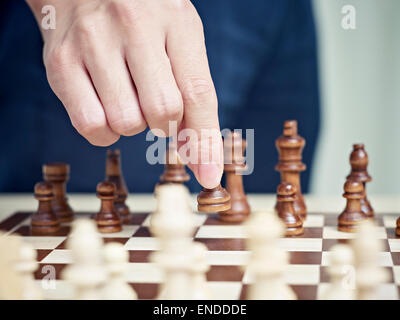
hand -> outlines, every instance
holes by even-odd
[[[188,142],[198,150],[198,160],[188,164],[203,187],[212,188],[219,184],[222,173],[222,140],[220,134],[212,144],[200,138],[200,129],[219,130],[217,98],[210,74],[206,53],[202,23],[190,0],[27,0],[39,22],[42,18],[41,11],[42,6],[50,4],[56,8],[56,30],[41,30],[44,38],[44,50],[43,54],[48,80],[52,89],[65,106],[73,125],[81,135],[94,145],[103,146],[111,145],[119,139],[120,135],[129,136],[141,133],[148,125],[156,135],[170,135],[168,128],[169,121],[176,121],[179,129],[192,129],[197,133],[199,138]],[[209,164],[207,159],[200,159],[201,150],[206,150],[213,155],[213,162]]]

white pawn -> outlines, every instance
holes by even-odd
[[[22,280],[22,299],[27,300],[36,300],[43,299],[43,294],[41,290],[37,284],[34,279],[33,273],[37,270],[38,266],[37,259],[37,253],[35,249],[31,245],[27,243],[22,243],[19,252],[19,256],[17,262],[16,260],[15,268]]]
[[[355,275],[353,263],[353,252],[348,245],[338,244],[333,246],[331,250],[330,261],[330,265],[328,268],[331,280],[331,285],[322,297],[323,300],[355,300]]]
[[[191,285],[189,293],[188,299],[195,300],[208,300],[213,299],[209,289],[207,284],[206,273],[210,268],[208,264],[207,265],[206,255],[208,251],[206,246],[204,244],[197,242],[192,242],[192,249],[193,259],[191,267],[190,274],[191,279],[190,281]]]
[[[102,250],[103,241],[97,231],[97,227],[93,221],[84,219],[74,221],[71,235],[67,243],[67,248],[71,250],[73,259],[73,263],[66,268],[62,274],[62,278],[72,283],[75,288],[75,299],[88,300],[101,299],[100,289],[106,280],[107,274],[104,265]]]
[[[352,242],[354,252],[356,275],[357,299],[360,300],[373,300],[377,299],[377,290],[379,285],[388,279],[389,276],[386,270],[379,265],[379,254],[383,248],[382,242],[378,238],[376,227],[372,221],[366,221],[361,223],[357,231],[356,237]]]
[[[278,244],[279,238],[283,236],[285,231],[285,227],[281,220],[272,212],[258,212],[253,214],[246,224],[247,237],[247,245],[251,252],[250,260],[247,269],[253,279],[253,283],[249,287],[248,299],[253,300],[295,300],[296,296],[292,289],[285,283],[284,274],[288,264],[288,253],[281,249]]]
[[[103,298],[111,300],[137,300],[137,295],[133,288],[126,283],[125,278],[125,274],[127,270],[128,262],[129,259],[128,252],[125,250],[123,245],[119,243],[114,242],[105,245],[104,250],[104,255],[106,266],[108,270],[109,277],[107,283],[103,289]]]

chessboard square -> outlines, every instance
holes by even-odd
[[[207,282],[208,287],[213,300],[236,300],[240,298],[240,294],[242,289],[242,283],[240,282],[235,282],[213,281],[209,281],[211,282]]]
[[[127,241],[125,245],[125,249],[130,250],[159,250],[160,248],[160,244],[158,239],[150,237],[134,237],[136,238],[131,238]]]
[[[396,266],[400,265],[400,252],[391,252],[393,263]]]
[[[302,235],[294,237],[297,238],[318,238],[318,239],[322,238],[323,227],[308,227],[306,228],[304,228],[304,232]]]
[[[390,247],[390,251],[393,252],[400,252],[400,239],[388,239],[389,245]]]
[[[15,213],[7,218],[1,221],[0,224],[0,230],[7,232],[10,231],[16,227],[16,226],[26,224],[30,224],[30,220],[29,218],[31,214],[32,213],[26,213],[18,212],[20,213]]]
[[[299,264],[312,264],[316,265],[316,264],[320,265],[321,264],[322,254],[321,252],[310,252],[290,251],[289,254],[290,260],[290,264],[298,265]]]
[[[138,295],[138,299],[142,300],[146,299],[156,299],[157,297],[159,284],[155,283],[128,283],[135,291]]]
[[[290,285],[291,288],[294,292],[298,300],[315,300],[317,295],[317,290],[318,286],[316,285]],[[242,290],[239,298],[243,300],[247,298],[247,293],[249,290],[250,286],[245,284],[242,286]]]
[[[397,287],[395,284],[391,283],[383,283],[378,286],[376,296],[377,294],[377,300],[396,300],[399,298],[398,293]]]
[[[212,265],[206,275],[207,279],[207,281],[223,281],[230,282],[232,281],[241,282],[243,278],[244,272],[243,268],[240,266],[231,266],[227,265],[223,266],[218,266]]]
[[[41,263],[54,264],[69,264],[73,263],[72,253],[71,250],[54,250],[44,258],[41,262]]]
[[[396,228],[396,225],[397,217],[392,215],[390,216],[384,216],[383,219],[383,225],[387,228]]]
[[[395,284],[400,285],[400,266],[394,266],[393,268],[393,272],[394,280]]]
[[[208,225],[206,226],[201,226],[195,236],[197,238],[246,238],[245,230],[243,225],[229,225],[222,226]]]
[[[164,281],[164,277],[161,267],[154,263],[129,263],[128,266],[125,278],[127,282],[132,283],[161,283]]]
[[[241,238],[221,238],[217,239],[213,238],[201,238],[199,239],[195,239],[195,241],[202,243],[206,246],[208,250],[213,251],[242,251],[246,250],[246,243],[245,239]]]
[[[54,249],[66,239],[65,237],[57,237],[43,236],[45,237],[38,236],[36,237],[32,236],[32,237],[28,236],[23,238],[24,242],[26,242],[32,245],[34,249]]]
[[[142,225],[149,215],[149,213],[136,212],[132,212],[129,216],[124,218],[123,220],[123,224],[126,225],[134,225],[138,226]]]
[[[141,226],[140,226],[133,235],[133,237],[151,237],[151,233],[149,229],[149,227]]]
[[[120,238],[129,238],[133,236],[135,232],[139,229],[139,226],[135,225],[124,225],[123,224],[122,229],[120,232],[108,233],[100,233],[101,237],[106,238],[115,238],[113,237]]]
[[[330,226],[326,226],[323,230],[323,238],[326,239],[353,239],[356,237],[356,233],[347,232],[343,232],[338,230],[337,227]],[[378,226],[374,228],[376,228],[377,238],[380,239],[386,239],[387,235],[386,233],[386,229],[383,227]]]
[[[39,262],[43,260],[48,254],[52,252],[52,249],[44,250],[46,249],[38,249],[36,250],[37,252],[37,256],[36,260]]]
[[[378,260],[379,266],[387,267],[389,267],[393,266],[393,262],[392,260],[391,253],[389,252],[379,252],[379,258],[378,256],[379,262]],[[321,265],[324,266],[330,266],[330,261],[332,253],[333,252],[322,252],[322,260]]]
[[[303,227],[306,228],[314,228],[323,227],[324,225],[324,216],[322,215],[310,215],[312,214],[308,215],[306,219],[303,223]]]
[[[287,269],[284,272],[284,282],[291,285],[318,285],[320,278],[320,274],[319,265],[288,265]],[[254,282],[254,278],[250,271],[246,269],[243,279],[243,283],[250,284]]]
[[[317,251],[318,252],[322,251],[322,239],[312,238],[281,238],[283,239],[279,239],[278,243],[281,248],[287,251],[309,251],[313,252]]]
[[[333,246],[337,244],[351,244],[352,239],[323,239],[323,243],[322,250],[325,251],[330,251]],[[390,252],[389,244],[387,239],[381,239],[383,247],[382,251],[386,252]]]
[[[249,251],[208,251],[207,254],[207,263],[210,265],[225,265],[238,266],[247,265],[249,259],[250,253]]]
[[[21,236],[26,237],[32,236],[34,237],[38,236],[43,237],[65,237],[69,234],[71,230],[70,226],[61,225],[60,229],[56,232],[47,235],[41,234],[35,234],[32,232],[30,224],[28,225],[24,225],[20,226],[13,231],[13,233],[15,233]]]
[[[129,256],[129,261],[130,263],[134,262],[141,263],[146,263],[150,262],[150,255],[155,251],[147,250],[128,250]]]
[[[317,296],[317,300],[322,300],[331,289],[332,287],[331,283],[325,282],[326,283],[321,283],[318,285]],[[348,290],[352,291],[355,298],[356,295],[356,289],[354,288],[350,288],[349,286]]]

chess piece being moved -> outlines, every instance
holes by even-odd
[[[104,265],[103,254],[103,242],[96,229],[96,225],[93,221],[86,219],[74,220],[71,234],[67,241],[67,247],[71,252],[73,263],[67,266],[63,271],[61,275],[62,279],[68,281],[73,285],[75,293],[74,299],[83,300],[98,300],[102,298],[102,289],[107,279],[107,272]]]
[[[137,295],[133,288],[125,282],[125,274],[127,270],[129,257],[128,251],[126,251],[121,243],[112,242],[105,245],[104,250],[105,263],[107,268],[109,277],[103,289],[103,299],[112,300],[137,300]]]
[[[117,197],[114,201],[114,207],[116,211],[123,221],[129,219],[130,212],[129,208],[126,204],[126,200],[128,195],[128,190],[123,176],[121,167],[120,150],[116,149],[115,151],[107,150],[106,167],[106,181],[114,183],[116,187],[116,193]]]
[[[288,253],[278,246],[278,239],[283,235],[285,228],[283,223],[274,213],[260,212],[254,212],[246,224],[247,240],[247,247],[251,254],[249,263],[247,269],[252,280],[247,297],[250,300],[295,300],[296,296],[292,289],[285,283],[284,274],[288,264]]]
[[[198,211],[200,212],[211,213],[229,210],[231,206],[230,200],[231,198],[228,192],[219,184],[216,188],[210,189],[204,188],[199,194],[197,198],[198,206]]]
[[[245,140],[242,138],[240,133],[236,132],[231,132],[224,140],[224,156],[225,162],[224,169],[226,181],[226,189],[230,196],[231,209],[219,212],[218,216],[220,221],[237,222],[241,222],[247,219],[250,213],[250,207],[243,186],[243,178],[242,174],[247,168],[244,162],[244,157],[243,155],[246,144]]]
[[[38,266],[37,259],[37,253],[35,249],[30,244],[26,243],[22,243],[19,249],[18,259],[16,261],[15,268],[17,272],[21,278],[23,286],[22,293],[22,299],[27,300],[38,300],[43,299],[43,294],[40,288],[35,281],[33,274],[37,270]]]
[[[66,195],[66,184],[69,178],[70,168],[68,164],[62,163],[51,163],[43,165],[42,169],[44,180],[49,182],[53,184],[54,199],[52,200],[52,204],[53,210],[61,222],[69,222],[73,220],[74,213],[68,202]]]
[[[277,191],[277,201],[278,205],[276,206],[278,215],[281,220],[285,223],[286,227],[286,236],[295,236],[300,235],[304,233],[303,221],[299,215],[295,213],[294,206],[293,204],[296,199],[296,187],[290,183],[284,182],[278,186]]]
[[[379,265],[379,253],[383,251],[383,243],[378,237],[378,236],[375,224],[371,220],[367,220],[360,224],[355,238],[352,243],[355,261],[356,284],[357,292],[357,300],[375,300],[378,298],[377,294],[378,286],[389,279],[389,275],[386,269]]]
[[[338,220],[338,230],[345,232],[356,232],[356,229],[359,224],[366,219],[366,215],[362,212],[361,205],[361,200],[364,196],[364,189],[362,183],[354,180],[347,180],[344,186],[344,192],[343,197],[346,198],[346,206],[343,212],[339,215]]]
[[[360,199],[361,205],[362,210],[368,218],[374,218],[374,211],[367,197],[366,190],[366,183],[372,180],[371,176],[367,173],[367,168],[369,160],[363,144],[353,144],[353,150],[350,156],[351,171],[349,175],[347,176],[347,180],[355,180],[363,183],[364,191],[364,197]]]
[[[296,188],[296,199],[294,202],[295,213],[299,215],[304,220],[307,214],[307,210],[301,190],[300,181],[300,173],[306,169],[306,165],[302,161],[302,151],[305,145],[305,139],[298,135],[297,121],[293,120],[289,120],[284,123],[283,135],[278,138],[275,143],[279,154],[279,161],[275,168],[281,175],[281,182],[288,182],[293,184]]]
[[[167,183],[183,183],[190,180],[190,176],[185,169],[185,165],[183,164],[181,159],[174,144],[170,143],[167,152],[166,150],[165,163],[165,169],[163,173],[160,177],[160,181],[159,185]]]
[[[98,228],[99,232],[106,233],[120,232],[122,229],[121,221],[118,214],[114,208],[114,202],[116,198],[115,189],[115,185],[110,182],[102,182],[97,185],[97,196],[101,201],[101,206],[100,211],[96,214],[95,218]]]
[[[354,262],[353,251],[349,245],[341,244],[335,244],[330,251],[330,263],[328,270],[330,277],[330,287],[321,298],[324,300],[354,300],[356,297],[355,285],[354,276],[355,275],[354,268]]]
[[[31,219],[31,230],[33,234],[42,235],[51,234],[55,233],[60,230],[60,222],[52,208],[52,200],[54,199],[53,188],[52,184],[49,182],[39,182],[34,186],[35,197],[39,203],[37,211],[32,214]]]

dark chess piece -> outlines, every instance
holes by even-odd
[[[228,192],[220,185],[216,186],[218,187],[212,189],[208,189],[204,188],[199,194],[197,198],[198,204],[198,211],[201,212],[211,213],[229,210],[231,206],[230,201],[230,196]]]
[[[306,169],[306,165],[302,161],[302,151],[305,145],[305,139],[298,135],[297,121],[293,120],[289,120],[284,123],[283,135],[276,140],[276,147],[279,153],[279,161],[275,168],[281,175],[281,182],[288,182],[294,185],[296,189],[296,198],[293,205],[294,205],[295,213],[299,215],[304,220],[307,214],[307,210],[301,190],[300,181],[300,173]],[[279,212],[279,207],[275,209]],[[276,207],[280,204],[277,202]]]
[[[294,204],[295,199],[296,201],[296,188],[293,184],[286,182],[279,184],[277,191],[277,201],[279,204],[277,207],[277,213],[280,218],[285,223],[286,227],[286,236],[295,236],[299,235],[304,234],[303,221],[299,215],[295,213]]]
[[[35,197],[39,203],[37,211],[32,215],[31,220],[31,230],[33,234],[42,235],[52,234],[58,232],[60,229],[60,223],[52,207],[52,201],[54,198],[53,187],[50,182],[40,182],[35,185],[34,189]]]
[[[160,177],[160,184],[171,183],[183,183],[190,180],[190,175],[186,172],[185,167],[175,147],[171,143],[166,153],[165,162],[165,169],[163,173]]]
[[[114,204],[114,208],[121,218],[124,221],[129,219],[130,212],[129,208],[126,204],[126,200],[128,196],[128,190],[123,176],[121,167],[120,150],[116,149],[115,151],[107,150],[106,167],[106,178],[105,180],[114,184],[116,188],[116,198]]]
[[[69,222],[73,220],[74,214],[72,209],[68,203],[68,199],[66,196],[66,184],[69,178],[70,168],[68,164],[62,163],[52,163],[43,165],[42,169],[44,180],[49,182],[53,185],[54,199],[52,200],[52,204],[53,210],[59,219],[61,223],[65,222]]]
[[[395,231],[397,236],[400,236],[400,217],[399,217],[396,222],[396,229]]]
[[[350,156],[351,171],[347,178],[349,180],[355,180],[363,183],[364,191],[364,196],[361,200],[361,209],[369,219],[374,217],[374,211],[367,197],[366,190],[366,183],[372,180],[371,176],[367,173],[367,168],[369,160],[363,144],[353,144],[353,150]]]
[[[97,188],[97,196],[101,201],[101,206],[100,211],[96,214],[95,218],[98,228],[99,232],[104,233],[109,233],[118,232],[122,230],[121,220],[118,214],[115,210],[114,206],[114,202],[117,197],[116,192],[116,188],[114,184],[110,182],[104,182],[98,183]]]
[[[361,200],[364,196],[364,190],[362,182],[357,181],[353,180],[347,180],[344,186],[344,192],[343,197],[347,199],[347,203],[345,208],[343,212],[339,215],[338,220],[338,230],[345,232],[356,232],[358,224],[363,221],[368,217],[362,212],[361,205]]]
[[[226,211],[222,211],[218,213],[218,220],[230,222],[242,222],[247,219],[250,214],[250,207],[244,190],[242,173],[247,169],[246,165],[244,162],[244,154],[246,143],[239,132],[231,132],[224,140],[224,157],[225,161],[224,170],[226,182],[226,188],[231,198],[230,197],[231,208]]]

